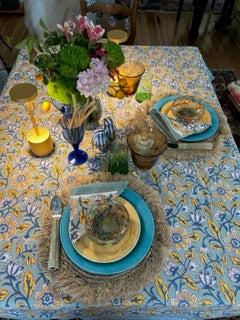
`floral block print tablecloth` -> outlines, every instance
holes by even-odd
[[[73,180],[76,172],[90,174],[107,168],[107,161],[105,155],[99,155],[92,146],[92,132],[88,130],[80,147],[90,155],[85,165],[73,167],[67,163],[67,155],[72,148],[63,138],[60,125],[58,124],[60,113],[52,106],[48,114],[41,110],[41,103],[49,98],[45,87],[34,79],[39,70],[29,64],[24,51],[19,56],[1,96],[0,113],[0,237],[0,316],[21,319],[69,319],[77,317],[84,319],[202,319],[240,314],[240,207],[240,157],[234,141],[231,137],[225,140],[220,158],[199,158],[193,161],[178,161],[162,156],[151,170],[138,173],[144,181],[158,190],[163,202],[167,220],[171,226],[172,236],[172,250],[167,260],[164,270],[144,288],[139,292],[135,292],[125,300],[120,297],[114,297],[101,306],[85,306],[64,292],[53,290],[53,285],[43,272],[38,263],[37,251],[39,234],[41,229],[41,213],[49,207],[51,196],[61,187],[68,187],[69,180]],[[202,99],[210,105],[220,106],[209,79],[209,72],[197,47],[156,47],[130,46],[124,48],[126,59],[136,59],[144,64],[153,76],[153,95],[172,89],[176,90],[181,94],[194,96]],[[34,111],[38,124],[49,128],[55,146],[54,153],[44,158],[36,158],[30,154],[26,135],[31,126],[26,107],[23,103],[12,102],[9,96],[9,90],[13,85],[24,81],[35,83],[39,91]],[[124,131],[131,121],[138,104],[132,96],[121,100],[101,95],[103,115],[112,117],[118,129]],[[130,160],[129,160],[130,169],[135,170]]]

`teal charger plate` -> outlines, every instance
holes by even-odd
[[[209,105],[206,103],[201,101],[201,102],[204,106],[210,113],[212,118],[212,125],[206,130],[200,133],[193,134],[189,136],[182,139],[181,138],[182,141],[191,142],[195,142],[204,140],[208,139],[214,135],[217,131],[219,126],[219,119],[217,114],[213,108]],[[169,102],[177,99],[181,97],[180,95],[175,95],[177,96],[170,96],[162,99],[155,104],[153,108],[158,111],[162,111],[161,110],[165,104]]]
[[[115,262],[109,263],[97,263],[86,259],[79,254],[74,248],[70,239],[68,230],[69,226],[70,212],[70,206],[68,205],[64,211],[63,215],[61,219],[60,228],[60,237],[63,248],[67,255],[75,265],[84,270],[88,272],[93,274],[106,275],[112,275],[124,272],[129,270],[133,268],[137,265],[142,261],[149,251],[151,247],[154,237],[154,220],[150,209],[148,205],[141,196],[132,190],[127,187],[121,194],[120,196],[130,202],[134,207],[138,213],[140,218],[141,224],[141,232],[139,240],[135,247],[127,256],[120,260]]]

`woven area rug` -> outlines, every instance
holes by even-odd
[[[231,101],[228,97],[229,93],[227,86],[231,81],[237,80],[237,76],[234,71],[235,70],[216,69],[211,70],[214,76],[214,80],[212,82],[214,88],[224,113],[226,116],[232,133],[235,141],[240,151],[240,132],[239,128],[240,118],[240,114]]]

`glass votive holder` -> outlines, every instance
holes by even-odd
[[[157,129],[153,128],[137,128],[130,132],[127,139],[127,143],[130,150],[133,162],[136,167],[143,170],[147,170],[152,168],[159,158],[160,154],[164,152],[167,146],[167,139],[165,135]]]
[[[127,144],[122,141],[120,141],[116,140],[111,143],[110,148],[109,156],[108,171],[112,173],[112,174],[117,173],[125,175],[128,173],[128,149]]]
[[[86,223],[88,237],[92,240],[96,242],[101,245],[107,246],[115,244],[119,242],[126,234],[129,224],[129,215],[127,210],[121,203],[116,200],[112,199],[111,200],[103,199],[95,202],[90,206],[87,212]]]
[[[171,110],[174,116],[179,120],[186,123],[193,122],[195,122],[200,119],[203,115],[205,111],[205,107],[203,106],[201,102],[194,98],[190,97],[184,97],[184,96],[177,99],[173,102]]]
[[[128,96],[128,95],[132,95],[136,93],[139,83],[140,80],[142,76],[145,71],[145,66],[137,61],[128,61],[130,62],[126,62],[119,67],[118,70],[118,83],[119,87],[124,94]]]

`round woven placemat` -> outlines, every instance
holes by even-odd
[[[129,182],[128,187],[136,192],[148,203],[153,215],[155,226],[155,233],[152,246],[148,254],[137,266],[130,270],[113,276],[102,275],[94,275],[83,270],[74,265],[64,252],[63,248],[61,248],[61,254],[60,269],[57,271],[48,271],[48,259],[52,221],[51,214],[45,209],[42,213],[42,226],[38,251],[40,264],[45,273],[51,280],[57,290],[61,289],[65,293],[71,296],[73,299],[78,300],[86,304],[96,304],[111,301],[114,297],[126,299],[143,288],[148,283],[154,280],[157,275],[162,269],[171,246],[170,226],[166,221],[159,192],[139,179],[130,175],[122,176],[118,174],[112,175],[109,173],[102,172],[89,175],[77,175],[75,180],[66,190],[62,190],[62,197],[65,207],[69,202],[71,187],[79,185],[97,182],[125,180]]]

